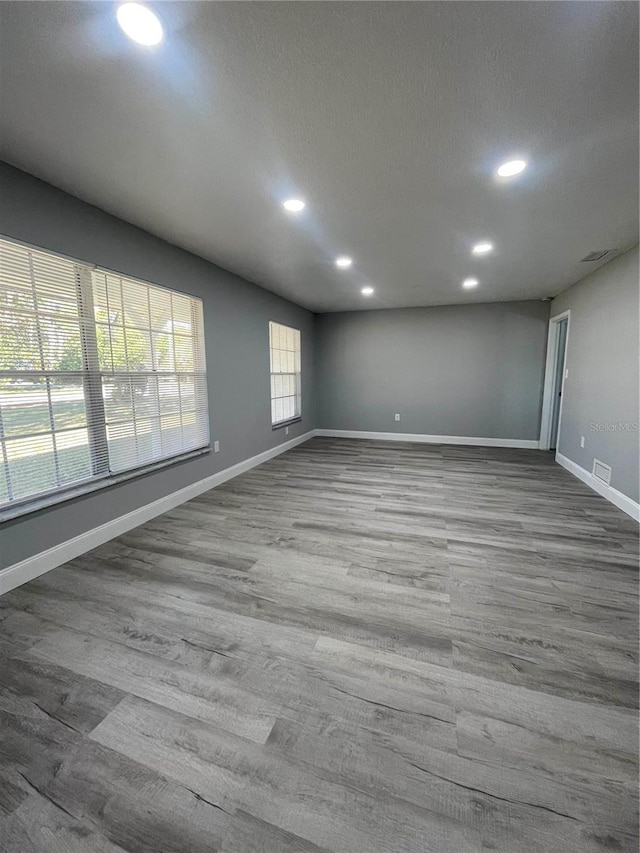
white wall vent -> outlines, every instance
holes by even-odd
[[[594,250],[589,253],[581,259],[581,262],[594,262],[599,260],[603,258],[613,250]]]
[[[598,480],[608,487],[610,484],[612,470],[610,466],[594,458],[592,474],[594,478]]]

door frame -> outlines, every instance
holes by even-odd
[[[570,310],[567,310],[550,318],[549,323],[543,397],[539,446],[541,450],[549,450],[553,413],[553,400],[558,353],[560,322],[566,318],[567,324],[561,393],[560,408],[558,418],[558,428],[556,444],[556,457],[558,452],[557,448],[559,441],[561,427],[562,413],[565,392],[566,368],[570,329]]]

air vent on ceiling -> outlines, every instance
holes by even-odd
[[[594,458],[593,465],[592,475],[606,486],[610,485],[612,470],[610,466]]]
[[[594,262],[599,260],[610,254],[612,250],[594,250],[581,259],[581,262]]]

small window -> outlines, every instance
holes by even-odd
[[[301,338],[299,330],[274,322],[269,322],[270,348],[271,418],[273,427],[281,426],[301,418]]]
[[[58,494],[89,481],[103,479],[107,485],[114,476],[209,446],[202,304],[201,300],[0,238],[0,510],[50,496],[54,503]]]

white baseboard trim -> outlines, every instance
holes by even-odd
[[[225,482],[275,457],[308,440],[314,436],[316,431],[312,430],[232,466],[88,531],[80,535],[0,571],[0,595],[37,577],[78,556]]]
[[[315,429],[316,436],[368,439],[384,441],[394,441],[456,445],[463,445],[531,449],[539,449],[539,441],[535,440],[491,438],[459,436],[378,432],[343,430]]]
[[[445,436],[418,434],[316,429],[312,430],[155,501],[0,571],[0,595],[31,580],[193,498],[305,442],[314,436],[339,437],[392,441],[533,449],[538,449],[538,441],[458,436]],[[640,505],[612,487],[600,483],[586,470],[561,454],[556,454],[556,460],[559,464],[602,496],[640,523]]]
[[[564,468],[587,485],[593,490],[620,509],[636,521],[640,523],[640,505],[619,491],[612,487],[606,485],[593,477],[591,473],[560,453],[556,453],[556,461]]]

